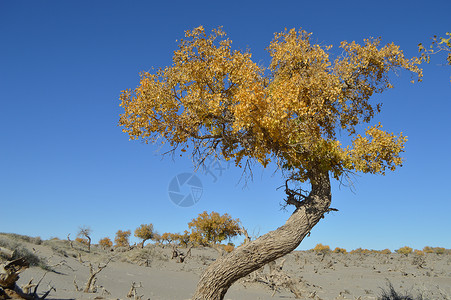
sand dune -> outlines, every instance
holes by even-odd
[[[17,248],[23,247],[41,259],[53,271],[47,272],[39,267],[32,267],[23,272],[18,285],[26,284],[32,277],[36,281],[46,273],[39,290],[45,290],[49,284],[57,289],[47,299],[126,299],[133,281],[139,286],[136,291],[144,299],[181,300],[190,298],[194,292],[199,277],[204,268],[218,257],[218,252],[209,248],[193,248],[191,256],[186,259],[184,263],[177,263],[175,259],[171,259],[172,250],[169,246],[163,247],[150,244],[142,249],[136,248],[131,250],[121,249],[110,251],[94,246],[91,253],[87,253],[83,245],[74,243],[75,249],[72,249],[67,241],[57,239],[37,243],[2,234],[0,238],[1,245],[13,245]],[[414,295],[422,295],[424,299],[451,299],[451,255],[426,254],[422,256],[414,255],[368,253],[370,254],[347,254],[329,253],[324,255],[309,251],[296,251],[285,257],[283,272],[295,282],[304,299],[377,299],[381,292],[391,282],[396,290]],[[225,299],[296,299],[289,289],[282,287],[273,287],[263,282],[256,282],[257,275],[253,274],[233,284]],[[110,259],[109,265],[96,276],[97,293],[85,293],[75,289],[74,279],[80,290],[84,286],[89,275],[89,262],[94,268]],[[257,274],[268,274],[270,268],[266,267]],[[83,264],[79,262],[78,253],[80,253]]]

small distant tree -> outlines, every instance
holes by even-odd
[[[433,248],[429,246],[425,246],[423,249],[423,252],[426,253],[434,253],[434,252]]]
[[[226,213],[223,216],[216,212],[211,212],[209,215],[205,210],[203,213],[199,214],[197,218],[188,223],[189,228],[192,230],[192,234],[195,238],[194,237],[194,241],[202,245],[214,245],[231,238],[241,233],[240,223],[239,219],[234,219]]]
[[[173,240],[178,242],[180,246],[184,247],[188,247],[188,245],[192,242],[191,235],[189,231],[185,230],[182,235],[178,233],[172,235]]]
[[[341,253],[346,254],[347,252],[347,250],[343,248],[336,247],[333,252],[336,253]]]
[[[396,251],[397,253],[402,254],[408,255],[408,254],[412,253],[413,249],[411,247],[405,246],[401,248],[400,248],[397,250]]]
[[[417,256],[424,256],[424,252],[421,250],[416,249],[416,250],[413,251],[413,254]]]
[[[131,234],[131,231],[129,230],[126,231],[118,230],[116,234],[115,240],[115,247],[128,247],[130,246],[129,242],[129,238]]]
[[[162,238],[161,235],[157,232],[154,232],[152,239],[154,241],[159,244],[163,243],[162,242]]]
[[[106,237],[99,240],[99,244],[103,249],[110,248],[114,245],[113,244],[110,238]]]
[[[321,253],[321,254],[325,254],[330,253],[331,250],[329,246],[327,245],[323,245],[320,243],[318,244],[317,244],[313,250],[318,254]]]
[[[154,231],[153,224],[149,223],[151,224],[143,224],[135,230],[134,235],[136,237],[140,239],[142,239],[141,246],[141,248],[144,248],[144,243],[148,240],[150,240],[154,238]]]
[[[352,254],[370,254],[371,252],[371,250],[367,249],[363,249],[359,247],[360,248],[355,249],[349,252]]]
[[[173,234],[171,233],[166,232],[162,234],[161,237],[162,242],[167,242],[165,243],[170,244],[173,240]]]
[[[78,232],[77,237],[83,237],[87,239],[88,252],[90,252],[91,244],[91,239],[90,235],[92,232],[91,228],[90,228],[86,226],[82,226],[84,227],[80,227]]]
[[[434,253],[439,254],[444,254],[446,251],[446,249],[442,247],[435,247],[434,249]]]

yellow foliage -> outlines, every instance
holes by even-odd
[[[434,252],[433,248],[429,246],[425,246],[423,249],[423,252],[426,253],[434,253]]]
[[[235,248],[233,245],[229,244],[225,245],[222,245],[222,247],[225,251],[229,253],[233,251]]]
[[[436,54],[440,52],[448,52],[446,60],[448,65],[451,65],[451,32],[446,32],[445,37],[437,37],[435,34],[432,38],[432,42],[429,48],[428,49],[424,47],[421,42],[418,46],[419,53],[421,54],[421,59],[427,62],[428,64],[430,61],[430,56]]]
[[[216,212],[211,212],[209,215],[205,210],[203,213],[199,214],[197,218],[188,223],[190,229],[192,230],[191,235],[191,240],[195,243],[202,245],[216,244],[221,242],[226,239],[230,239],[230,238],[240,234],[239,219],[232,219],[232,217],[226,213],[223,216]]]
[[[183,234],[172,234],[173,240],[178,241],[180,246],[187,247],[192,241],[191,235],[186,229]]]
[[[130,246],[129,242],[129,238],[131,234],[131,231],[129,230],[126,231],[118,230],[116,234],[115,240],[115,247],[128,247]]]
[[[382,249],[384,250],[379,251],[379,253],[384,254],[391,254],[392,253],[391,250],[387,249]]]
[[[333,252],[336,253],[345,253],[343,254],[347,253],[347,250],[343,248],[336,247]]]
[[[349,252],[352,254],[368,254],[372,252],[373,251],[366,249],[359,248],[355,249]]]
[[[419,256],[424,256],[424,252],[420,250],[415,250],[414,249],[413,254]]]
[[[333,60],[330,56],[331,46],[310,43],[311,33],[293,29],[276,34],[268,49],[272,60],[267,70],[252,61],[250,53],[231,49],[231,42],[221,28],[214,29],[209,36],[201,26],[185,33],[186,39],[181,39],[178,49],[174,52],[172,65],[153,72],[141,72],[139,85],[136,89],[122,91],[120,99],[124,112],[121,116],[119,123],[131,139],[141,139],[147,142],[168,142],[175,149],[180,149],[183,154],[191,143],[194,155],[205,152],[201,149],[209,148],[226,159],[232,159],[239,167],[243,158],[259,161],[264,167],[274,158],[281,160],[286,168],[296,170],[300,181],[309,180],[310,171],[331,171],[336,179],[347,170],[383,174],[387,170],[393,170],[402,163],[401,155],[407,138],[401,134],[396,135],[382,130],[382,125],[370,126],[362,136],[356,132],[360,124],[369,123],[380,110],[381,104],[369,102],[371,96],[392,87],[388,74],[392,71],[403,69],[410,71],[421,80],[422,72],[418,67],[420,59],[407,59],[395,44],[380,45],[380,39],[365,39],[362,46],[354,42],[342,42],[340,46],[342,54]],[[337,135],[342,130],[351,136],[351,143],[343,146]]]
[[[434,249],[434,253],[439,254],[444,254],[446,250],[445,248],[439,247],[435,247]]]
[[[140,238],[142,241],[142,248],[144,245],[145,241],[152,239],[154,239],[155,235],[154,229],[153,228],[153,224],[143,224],[135,230],[134,235],[136,237]]]
[[[447,253],[447,252],[446,248],[440,247],[434,247],[426,246],[423,248],[423,252],[426,253],[430,253],[443,254]]]
[[[314,251],[318,253],[322,253],[325,254],[330,252],[331,250],[329,246],[327,245],[323,245],[320,243],[316,245],[313,249]]]
[[[88,239],[80,238],[82,237],[78,237],[74,239],[76,240],[75,241],[80,243],[83,244],[88,245],[89,241],[88,243]]]
[[[147,240],[152,238],[154,233],[153,230],[153,224],[143,224],[135,230],[134,235],[134,236],[144,240]]]
[[[174,234],[166,232],[161,235],[161,239],[163,242],[170,243],[174,240]]]
[[[109,248],[113,246],[113,244],[110,238],[106,237],[99,240],[99,245],[103,248]]]
[[[405,255],[412,253],[413,249],[411,247],[405,246],[401,248],[400,248],[397,250],[396,251],[397,253],[402,254],[407,254]]]

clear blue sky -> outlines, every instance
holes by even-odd
[[[92,227],[94,241],[105,236],[113,237],[117,230],[134,229],[143,223],[152,223],[159,232],[183,232],[190,220],[203,210],[225,212],[241,220],[251,233],[263,234],[283,224],[293,210],[280,211],[283,192],[275,190],[284,182],[279,175],[273,175],[273,169],[254,169],[254,180],[245,187],[239,183],[240,171],[229,167],[215,181],[211,174],[197,174],[203,185],[203,195],[195,206],[184,208],[175,206],[168,197],[168,184],[179,173],[193,171],[188,159],[161,159],[156,147],[129,140],[117,125],[121,111],[118,98],[121,90],[137,87],[140,71],[171,64],[172,54],[185,30],[202,25],[208,30],[222,25],[236,49],[251,49],[255,61],[267,66],[269,58],[265,50],[274,34],[288,28],[302,28],[313,33],[314,41],[333,45],[336,52],[341,40],[362,42],[362,38],[382,36],[384,43],[395,42],[410,56],[417,55],[418,42],[428,43],[431,36],[451,31],[451,1],[276,1],[210,1],[17,1],[0,1],[0,99],[2,116],[0,122],[0,232],[12,232],[34,236],[64,238],[70,232],[73,237],[80,225]],[[378,119],[392,132],[403,131],[409,138],[406,150],[404,167],[386,176],[363,175],[356,178],[354,192],[334,181],[332,206],[341,210],[326,216],[299,247],[307,250],[320,242],[335,247],[353,248],[396,249],[405,245],[420,249],[427,245],[451,248],[450,156],[451,66],[441,66],[445,56],[435,56],[430,65],[424,65],[423,83],[410,85],[410,75],[402,72],[394,80],[395,88],[377,96],[376,100],[385,103]]]

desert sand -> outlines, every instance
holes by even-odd
[[[45,274],[38,291],[45,291],[51,285],[57,290],[51,292],[47,299],[125,299],[134,281],[137,295],[147,299],[175,300],[190,299],[194,292],[201,272],[219,256],[218,252],[210,248],[193,248],[190,255],[182,264],[172,257],[172,246],[149,244],[142,249],[136,246],[132,249],[120,248],[113,251],[93,245],[89,254],[85,245],[74,242],[72,249],[68,241],[56,239],[45,241],[38,239],[25,239],[16,235],[0,234],[0,246],[10,246],[38,257],[47,270],[37,266],[31,267],[23,272],[18,282],[19,286],[25,285],[33,277],[35,283]],[[421,295],[424,299],[451,299],[451,255],[430,253],[422,255],[409,254],[353,253],[331,253],[323,254],[312,251],[296,251],[284,257],[283,273],[294,281],[302,295],[301,299],[377,299],[390,281],[397,292],[412,295],[416,297]],[[272,299],[297,299],[287,287],[273,286],[258,278],[269,278],[269,266],[238,281],[229,290],[225,299]],[[89,262],[95,271],[99,265],[103,265],[108,261],[108,265],[96,276],[95,293],[86,293],[82,291],[89,275]],[[177,248],[185,254],[187,249]],[[281,264],[281,258],[276,263]]]

